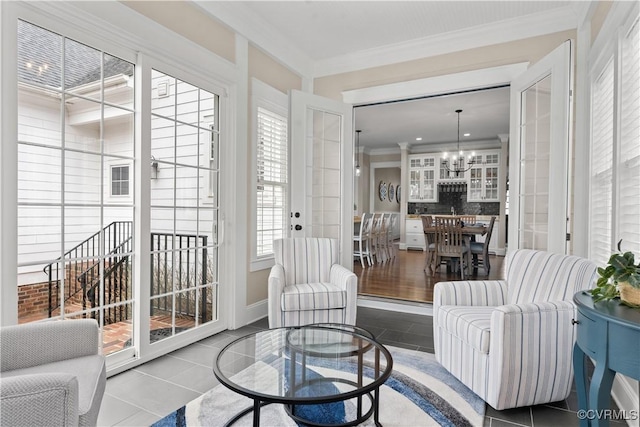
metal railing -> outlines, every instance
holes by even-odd
[[[63,299],[66,302],[77,296],[82,298],[82,308],[86,310],[88,278],[99,268],[102,242],[104,238],[104,251],[107,255],[112,254],[116,251],[122,252],[123,244],[128,247],[127,253],[131,251],[132,227],[132,221],[114,221],[89,237],[68,251],[61,257],[43,268],[48,277],[48,315],[52,318],[53,311],[60,307],[60,288],[61,276],[64,275]],[[81,296],[77,295],[81,292]]]
[[[196,298],[192,292],[181,292],[179,291],[193,289],[199,283],[204,285],[208,282],[207,273],[207,236],[202,236],[186,234],[176,234],[174,243],[174,235],[167,233],[151,233],[151,296],[168,294],[151,300],[151,316],[155,313],[170,313],[173,306],[173,298],[175,298],[175,314],[195,317],[196,309]],[[203,324],[207,318],[207,297],[208,289],[204,286],[201,290],[202,294],[200,299],[199,316]],[[167,295],[175,291],[176,295]],[[174,244],[176,251],[171,250]]]
[[[73,299],[82,303],[82,310],[93,309],[100,305],[106,306],[103,320],[107,324],[128,320],[132,314],[130,308],[116,303],[130,299],[132,295],[132,284],[130,258],[133,248],[132,221],[114,221],[77,245],[55,261],[45,266],[44,271],[48,276],[49,303],[48,314],[51,318],[55,310],[60,308],[60,287],[62,274],[64,277],[64,287],[62,292],[65,303]],[[197,311],[195,294],[190,291],[200,284],[208,284],[208,268],[207,237],[187,234],[151,233],[151,315],[175,312],[175,314],[195,318],[197,312],[203,323],[207,321],[209,288],[205,287],[200,288],[201,295]],[[92,310],[90,316],[95,318],[96,312]],[[102,244],[105,250],[100,251]]]

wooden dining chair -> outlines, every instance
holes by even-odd
[[[464,269],[470,265],[469,248],[465,243],[465,239],[463,238],[462,227],[458,218],[443,218],[440,223],[436,222],[436,266],[439,266],[444,258],[451,260],[456,260],[460,270],[461,278],[463,281],[465,276]]]
[[[489,275],[490,268],[489,245],[496,217],[492,215],[485,237],[484,242],[470,242],[470,248],[471,254],[473,258],[473,269],[477,270],[478,267],[482,266],[484,270],[485,276]]]
[[[436,254],[435,233],[433,227],[433,217],[429,215],[421,217],[423,228],[424,235],[425,239],[425,260],[424,271],[426,271],[432,275],[435,275],[435,269],[436,267],[435,262]]]
[[[474,215],[460,215],[459,217],[463,224],[464,225],[472,225],[476,223],[476,216]]]

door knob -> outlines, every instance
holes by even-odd
[[[296,225],[295,226],[295,230],[298,231],[302,230],[302,226],[298,224]]]

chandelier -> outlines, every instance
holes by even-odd
[[[448,153],[444,153],[441,165],[446,171],[455,173],[455,176],[458,177],[462,174],[470,169],[475,163],[475,153],[472,152],[465,166],[464,154],[460,147],[460,114],[463,110],[459,109],[455,111],[457,114],[457,153],[451,157],[451,161],[449,162]]]

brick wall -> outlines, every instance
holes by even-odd
[[[33,315],[37,313],[45,313],[45,318],[48,311],[48,299],[49,293],[48,282],[40,283],[18,286],[18,317],[22,318]]]

